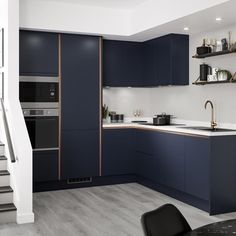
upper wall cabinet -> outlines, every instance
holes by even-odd
[[[104,68],[104,72],[103,77],[104,81],[103,86],[120,87],[151,87],[169,85],[189,85],[189,36],[186,35],[170,34],[165,36],[150,40],[143,43],[119,41],[104,40],[104,54],[103,58]]]
[[[121,41],[105,40],[103,42],[103,86],[120,87],[129,87],[127,86],[142,87],[143,85],[143,56],[142,43]]]
[[[145,82],[145,86],[153,86],[176,85],[189,85],[189,35],[170,34],[165,36],[144,42],[144,66]]]
[[[27,31],[20,31],[20,75],[49,76],[58,76],[58,49],[59,51],[58,42],[58,34],[52,33],[39,32]]]

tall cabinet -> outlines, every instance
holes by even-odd
[[[99,158],[99,141],[101,124],[100,119],[101,96],[100,71],[100,43],[101,39],[99,37],[65,34],[61,34],[61,83],[61,179],[65,179],[81,177],[87,177],[98,176],[100,167]]]

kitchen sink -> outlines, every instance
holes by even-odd
[[[148,122],[145,120],[135,120],[131,121],[131,123],[134,123],[143,124]]]
[[[142,125],[156,126],[184,126],[184,124],[171,124],[161,125],[150,123],[139,123]]]
[[[190,129],[203,131],[218,132],[231,132],[236,131],[236,130],[230,129],[221,128],[217,128],[213,129],[209,127],[193,126],[189,127],[191,126],[184,126],[186,127],[182,127],[180,128],[186,129]]]

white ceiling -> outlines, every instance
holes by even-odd
[[[170,33],[183,33],[191,35],[216,29],[236,24],[235,10],[236,8],[236,0],[179,0],[182,4],[177,1],[169,0],[20,0],[20,27],[26,29],[31,29],[51,31],[84,34],[100,35],[110,39],[118,39],[132,41],[143,41]],[[222,17],[223,21],[219,23],[215,21],[215,17]],[[183,31],[184,26],[190,28],[188,32]],[[89,9],[85,9],[80,5],[89,5]],[[172,7],[169,6],[172,1]]]
[[[76,3],[81,5],[88,6],[97,7],[110,8],[124,10],[128,10],[132,9],[137,6],[149,0],[54,0],[56,1]],[[45,0],[43,1],[47,1],[49,0]]]
[[[126,37],[105,36],[105,38],[111,39],[115,39],[135,41],[144,41],[167,34],[171,33],[186,34],[192,35],[200,33],[204,33],[209,31],[213,31],[222,28],[234,25],[236,24],[235,10],[236,8],[236,0],[232,0],[215,6],[184,17],[178,19],[158,26]],[[216,17],[221,17],[222,21],[217,23]],[[184,27],[188,27],[190,31],[184,31]]]

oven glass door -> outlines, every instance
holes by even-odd
[[[38,82],[20,82],[20,102],[28,102],[32,103],[37,102],[37,103],[48,102],[58,102],[59,98],[58,94],[59,92],[58,87],[58,83]]]
[[[25,120],[28,131],[32,146],[33,149],[49,149],[58,148],[58,138],[59,132],[58,134],[59,126],[59,121],[58,116],[47,116],[49,117],[42,116],[34,117],[30,116],[32,117],[25,117]]]

